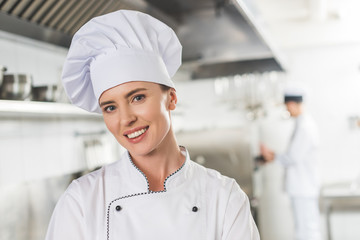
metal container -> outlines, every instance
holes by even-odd
[[[25,74],[7,74],[9,75],[4,75],[2,84],[0,90],[0,99],[15,100],[26,100],[30,98],[32,87],[32,79],[31,75]]]
[[[58,96],[57,95],[57,86],[55,85],[45,85],[43,86],[36,86],[32,87],[32,95],[31,100],[34,101],[40,101],[51,102],[55,102]]]

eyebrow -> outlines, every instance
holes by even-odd
[[[102,102],[100,103],[100,107],[101,107],[105,105],[114,103],[114,101],[105,101],[107,102]]]
[[[133,90],[132,90],[126,94],[124,98],[128,98],[132,95],[140,91],[148,90],[145,88],[137,88]],[[112,104],[116,102],[111,100],[109,101],[101,102],[100,105],[100,107],[105,106],[103,105]]]
[[[132,95],[140,91],[148,90],[145,88],[137,88],[133,90],[132,90],[125,95],[125,98],[128,98]]]

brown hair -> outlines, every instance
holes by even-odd
[[[170,89],[171,89],[171,87],[161,84],[159,84],[162,91],[166,92],[167,91]]]

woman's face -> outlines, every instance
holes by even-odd
[[[171,124],[170,111],[175,109],[177,100],[175,89],[170,89],[166,91],[162,90],[159,84],[148,82],[138,82],[130,82],[122,84],[107,90],[100,97],[99,102],[105,123],[110,132],[114,135],[118,142],[129,151],[132,155],[146,155],[151,154],[154,150],[165,146],[167,141],[163,141],[170,135]]]

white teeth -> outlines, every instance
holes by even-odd
[[[140,130],[127,135],[128,139],[129,137],[130,139],[135,138],[143,134],[148,129],[145,128]]]

